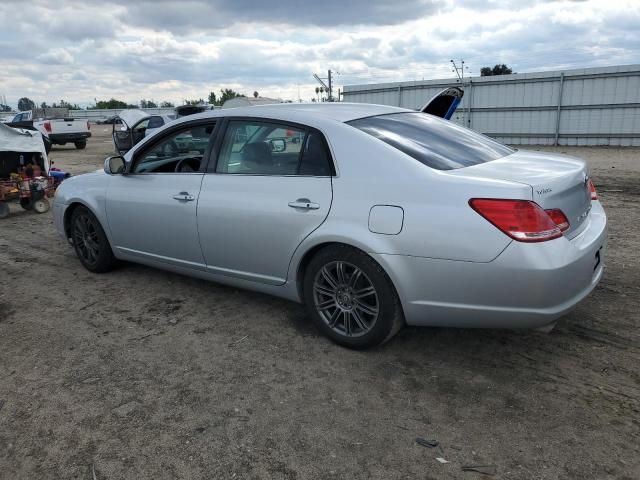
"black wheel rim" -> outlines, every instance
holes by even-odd
[[[360,337],[370,332],[378,319],[380,308],[378,295],[374,285],[366,274],[358,267],[347,262],[335,261],[326,264],[318,272],[315,277],[313,287],[313,294],[315,307],[321,318],[334,332],[347,337]]]
[[[91,265],[95,264],[98,260],[100,249],[99,239],[95,223],[88,215],[83,214],[76,217],[74,225],[74,234],[73,238],[78,254],[83,261]]]

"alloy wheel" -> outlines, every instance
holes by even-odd
[[[91,265],[95,264],[98,260],[100,252],[100,247],[98,233],[95,225],[92,219],[87,214],[83,214],[75,217],[74,230],[74,244],[77,248],[78,253],[84,261]]]
[[[366,274],[358,267],[350,263],[342,261],[335,261],[326,264],[319,270],[315,277],[313,287],[313,294],[315,307],[323,320],[332,330],[341,335],[351,337],[358,337],[369,333],[377,321],[380,309],[378,294],[374,285]]]

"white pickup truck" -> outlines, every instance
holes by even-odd
[[[64,109],[35,109],[37,110],[24,111],[17,114],[8,124],[9,126],[27,128],[31,127],[39,131],[48,139],[51,144],[65,145],[67,143],[73,143],[77,149],[85,149],[87,140],[91,135],[89,122],[85,120],[77,120],[68,117],[68,112],[60,111]]]

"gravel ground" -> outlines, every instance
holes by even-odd
[[[103,276],[84,271],[69,247],[56,236],[50,217],[13,209],[14,214],[0,223],[0,479],[19,479],[326,478],[513,479],[640,479],[640,268],[638,228],[640,221],[640,149],[563,147],[543,150],[567,152],[588,159],[611,223],[606,275],[592,295],[562,320],[551,334],[518,331],[406,328],[386,346],[362,353],[339,348],[318,334],[299,305],[130,264]],[[85,152],[59,146],[50,154],[58,166],[77,174],[100,167],[110,149],[109,127],[96,126]],[[461,469],[469,465],[492,465],[493,477]],[[435,449],[417,445],[417,436],[439,441]]]

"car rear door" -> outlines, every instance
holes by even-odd
[[[329,213],[332,199],[331,179],[334,169],[326,141],[320,132],[303,126],[262,119],[232,119],[225,121],[224,132],[219,138],[203,181],[197,210],[199,234],[207,270],[212,273],[276,285],[285,283],[291,257],[304,238],[321,225]],[[293,137],[303,137],[302,142],[292,142]]]

